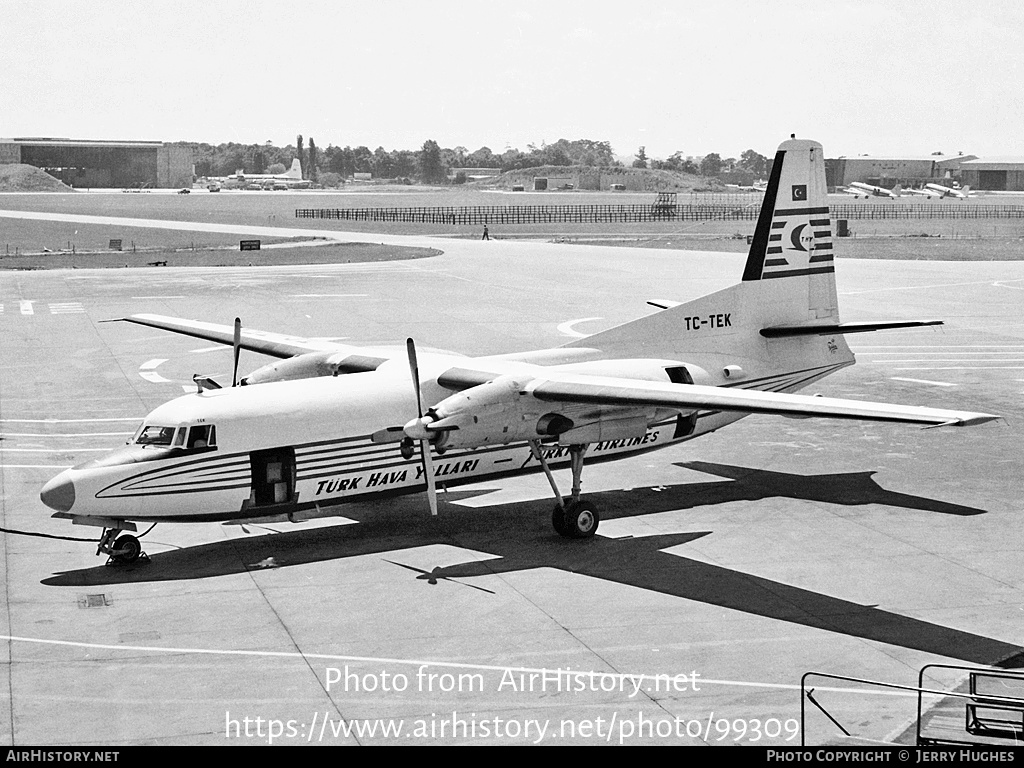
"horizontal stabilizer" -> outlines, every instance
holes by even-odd
[[[768,327],[760,330],[760,335],[767,338],[775,338],[812,335],[825,335],[859,333],[883,330],[943,325],[943,321],[935,320],[927,321],[891,321],[869,322],[824,323],[777,326]]]

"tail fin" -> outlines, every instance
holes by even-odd
[[[897,197],[901,196],[902,192],[902,187],[900,184],[896,184],[892,190],[893,196]]]
[[[302,179],[301,161],[295,157],[290,168],[285,175],[290,178],[298,179]]]
[[[755,231],[742,278],[744,282],[777,280],[788,289],[786,293],[797,293],[789,299],[799,304],[798,296],[803,295],[803,317],[793,317],[794,320],[830,318],[838,315],[834,273],[834,258],[822,146],[816,141],[790,139],[781,144],[774,161],[768,188]]]
[[[815,141],[791,139],[782,143],[776,155],[742,277],[742,282],[726,289],[565,345],[572,347],[595,347],[609,352],[674,357],[682,350],[718,350],[740,346],[753,348],[749,339],[764,341],[759,331],[767,327],[788,327],[814,324],[831,326],[839,323],[833,256],[833,250],[822,146]]]

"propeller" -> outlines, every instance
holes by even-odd
[[[237,316],[234,321],[233,346],[233,364],[232,387],[237,386],[238,382],[237,374],[238,370],[241,339],[241,320]]]
[[[407,436],[420,441],[420,445],[422,464],[427,486],[428,502],[432,516],[436,516],[438,512],[436,487],[431,453],[430,436],[426,427],[428,420],[424,419],[422,405],[419,372],[414,340],[408,337],[407,346],[411,375],[416,395],[418,416],[416,420],[410,422],[404,427],[404,431]]]

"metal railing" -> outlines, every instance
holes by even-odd
[[[759,200],[746,204],[698,203],[668,205],[648,204],[523,205],[507,206],[459,206],[295,209],[295,217],[301,219],[319,219],[390,223],[444,224],[448,225],[590,223],[632,223],[688,221],[752,221],[757,219],[760,207]],[[1024,219],[1024,205],[994,205],[954,203],[886,204],[847,204],[830,205],[831,219],[864,220],[934,219]]]
[[[1019,680],[1024,687],[1024,672],[985,667],[968,667],[952,665],[930,664],[920,668],[917,687],[827,673],[807,672],[801,678],[801,746],[806,746],[806,705],[809,701],[820,711],[847,737],[853,736],[833,714],[814,696],[815,688],[807,688],[808,679],[812,677],[917,693],[916,743],[919,746],[951,745],[972,746],[983,742],[970,740],[967,736],[1006,740],[1018,746],[1024,739],[1024,697],[1002,696],[978,692],[977,681],[985,678]],[[923,703],[925,695],[964,700],[964,738],[941,737],[921,732],[925,712]],[[924,675],[928,669],[945,669],[968,673],[970,684],[967,692],[924,688]],[[867,692],[851,688],[847,692],[862,694]],[[985,712],[1005,713],[999,717]]]

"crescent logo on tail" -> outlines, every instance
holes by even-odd
[[[807,224],[801,224],[794,228],[791,234],[791,243],[793,249],[806,252],[807,250],[802,243],[802,235],[803,231],[807,226]]]

